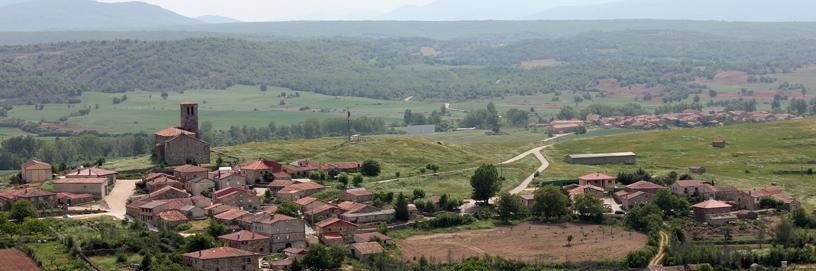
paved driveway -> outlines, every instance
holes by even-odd
[[[72,218],[82,219],[103,216],[110,216],[121,220],[125,218],[127,201],[135,192],[135,184],[140,180],[117,180],[114,187],[108,195],[103,200],[99,202],[99,206],[90,206],[94,209],[99,208],[107,211],[103,213],[93,214],[72,216]]]

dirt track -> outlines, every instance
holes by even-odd
[[[629,252],[642,248],[647,240],[647,236],[636,232],[627,231],[621,228],[611,228],[607,226],[589,225],[559,224],[555,225],[530,224],[526,223],[510,227],[498,227],[494,229],[416,236],[398,242],[401,247],[403,259],[417,261],[424,255],[429,261],[438,262],[458,261],[472,256],[497,255],[510,259],[520,260],[533,263],[549,263],[569,261],[579,261],[622,258]],[[572,246],[566,246],[568,235],[573,235]]]

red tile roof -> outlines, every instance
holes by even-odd
[[[695,187],[702,186],[702,182],[701,182],[697,180],[679,180],[674,183],[677,185],[677,186],[686,188],[687,187]]]
[[[184,214],[177,210],[167,210],[169,211],[164,211],[160,213],[159,214],[159,218],[165,221],[176,222],[183,221],[187,221],[188,219]]]
[[[310,190],[324,189],[326,187],[324,186],[314,182],[296,182],[293,184],[285,187],[278,192],[283,193],[296,193],[301,191]]]
[[[602,173],[592,173],[579,177],[579,180],[591,181],[600,180],[608,180],[612,179],[613,180],[617,178],[613,177],[612,177]]]
[[[352,246],[356,251],[362,255],[367,255],[383,253],[384,250],[382,246],[377,242],[365,242],[363,243],[356,243],[352,244]]]
[[[252,160],[254,161],[249,161],[245,163],[240,166],[240,169],[245,170],[268,170],[272,169],[281,168],[281,164],[278,163],[274,161],[264,160]]]
[[[206,172],[210,171],[206,168],[205,168],[193,165],[184,165],[174,168],[175,173],[176,172],[185,173],[191,173]]]
[[[17,249],[0,249],[0,264],[3,268],[3,270],[26,271],[41,271],[34,261],[21,251]]]
[[[219,239],[235,241],[251,241],[269,239],[270,237],[265,235],[249,231],[243,230],[236,232],[232,233],[223,235],[218,237]]]
[[[367,207],[368,205],[361,203],[354,202],[350,201],[345,201],[338,204],[339,208],[347,212],[355,212]]]
[[[303,206],[307,205],[314,202],[319,200],[313,197],[304,197],[302,198],[301,198],[296,201],[295,202],[296,205]]]
[[[57,198],[60,199],[73,199],[71,200],[80,199],[84,199],[93,198],[93,195],[87,194],[80,194],[68,193],[64,193],[60,192],[62,193],[57,193]]]
[[[108,182],[109,181],[105,178],[93,177],[87,178],[89,177],[78,177],[74,178],[67,178],[61,179],[54,181],[54,184],[103,184]]]
[[[25,188],[21,189],[11,189],[0,192],[0,197],[6,198],[12,200],[19,198],[39,197],[56,195],[54,193],[46,191],[36,188]]]
[[[333,217],[322,221],[315,225],[319,228],[324,228],[334,224],[339,223],[350,225],[355,227],[359,227],[359,226],[353,223]]]
[[[156,198],[156,197],[165,193],[170,193],[174,192],[179,193],[183,193],[183,195],[187,196],[187,192],[184,190],[179,189],[171,186],[166,186],[153,192],[149,193],[148,198]]]
[[[320,213],[324,211],[330,210],[332,209],[336,209],[338,208],[334,205],[326,203],[306,211],[305,214],[312,215]]]
[[[219,247],[183,254],[182,256],[204,260],[215,259],[228,258],[237,257],[253,256],[258,255],[252,252],[247,251],[229,247]]]
[[[226,211],[214,216],[215,218],[228,221],[237,219],[245,215],[251,214],[248,212],[243,210],[237,209],[231,209],[227,211]]]
[[[68,176],[88,176],[99,177],[118,174],[117,173],[119,172],[108,170],[102,169],[94,167],[92,167],[88,168],[80,169],[74,172],[65,175]]]
[[[274,214],[270,216],[265,216],[265,217],[255,222],[265,224],[274,224],[278,222],[285,221],[294,220],[298,220],[295,218],[280,214]]]
[[[701,202],[696,204],[691,207],[696,208],[707,209],[722,208],[731,208],[732,206],[727,203],[721,201],[713,200],[706,200],[708,201]]]
[[[642,180],[637,182],[636,182],[626,186],[626,188],[631,189],[660,189],[664,187],[651,182],[650,182]]]
[[[24,170],[33,167],[36,169],[50,169],[51,165],[47,163],[37,160],[32,159],[22,164],[21,168]]]
[[[190,135],[194,135],[196,134],[188,131],[187,131],[174,127],[170,127],[156,132],[153,134],[156,135],[164,137],[172,137],[184,134]]]

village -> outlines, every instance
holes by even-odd
[[[156,132],[156,158],[161,165],[146,173],[124,197],[110,192],[128,180],[117,180],[118,172],[92,166],[56,173],[54,165],[33,159],[20,166],[21,185],[0,191],[0,204],[7,206],[20,201],[28,202],[44,216],[80,219],[105,215],[148,225],[152,230],[177,229],[180,235],[193,224],[224,224],[225,232],[217,237],[221,246],[181,254],[183,264],[197,270],[215,271],[232,270],[288,270],[292,264],[298,265],[312,246],[347,247],[348,256],[363,261],[384,253],[398,242],[387,235],[388,230],[404,228],[432,219],[447,209],[468,216],[478,212],[479,205],[448,206],[446,195],[427,195],[434,207],[417,206],[421,201],[405,202],[402,194],[394,205],[394,195],[375,194],[360,186],[356,180],[350,189],[348,178],[361,172],[366,163],[358,161],[321,162],[303,159],[286,163],[264,159],[250,160],[231,166],[206,166],[197,164],[210,160],[208,144],[197,137],[197,103],[182,102],[181,107],[181,125]],[[689,213],[690,222],[712,233],[741,221],[754,221],[764,216],[778,217],[776,210],[788,213],[802,204],[775,185],[743,192],[734,187],[718,185],[711,181],[694,180],[693,176],[705,173],[706,168],[690,165],[685,174],[654,182],[659,176],[642,175],[628,182],[611,172],[594,172],[575,177],[577,182],[564,183],[557,187],[574,205],[588,197],[603,203],[600,214],[609,219],[623,219],[628,212],[670,197],[691,204],[678,207]],[[634,164],[637,156],[634,152],[573,154],[564,158],[568,163],[593,165],[608,164]],[[545,184],[540,187],[525,187],[517,192],[521,203],[529,210],[540,208],[537,202],[550,201],[552,195],[540,192],[553,185]],[[324,179],[346,179],[337,195],[320,195],[326,188]],[[412,251],[411,261],[439,256],[429,252]],[[115,203],[125,204],[123,215],[110,211]],[[711,149],[726,148],[726,141],[712,141]],[[52,187],[45,189],[44,183],[51,183]],[[501,201],[496,197],[487,202]],[[583,125],[574,121],[568,125]]]

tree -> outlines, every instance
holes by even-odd
[[[298,206],[292,202],[288,201],[285,201],[278,205],[276,213],[281,214],[288,216],[295,217],[299,217],[300,215]]]
[[[337,176],[337,180],[344,186],[342,187],[347,187],[349,183],[349,178],[347,174],[346,173],[342,173],[338,175]]]
[[[516,127],[524,128],[528,126],[529,120],[529,113],[523,110],[513,108],[507,111],[505,115],[507,121],[511,126]]]
[[[341,266],[346,254],[345,249],[338,247],[333,247],[327,248],[326,246],[317,244],[311,247],[303,259],[303,264],[304,266],[314,270],[325,270],[337,268]]]
[[[791,220],[787,218],[783,218],[780,223],[776,225],[775,232],[775,237],[776,243],[781,245],[785,247],[789,247],[794,241],[795,237],[795,229],[794,225]]]
[[[423,198],[425,198],[426,194],[424,190],[420,189],[415,189],[414,188],[413,193],[412,201],[415,200]]]
[[[652,203],[650,203],[645,205],[633,207],[624,217],[624,224],[628,227],[632,229],[644,232],[649,232],[658,229],[662,226],[662,221],[661,209]]]
[[[406,198],[403,193],[400,193],[397,198],[397,200],[394,206],[395,210],[395,219],[401,221],[408,221],[410,218],[410,214],[408,208],[408,202]]]
[[[498,215],[504,222],[508,222],[512,219],[518,218],[522,216],[524,212],[524,208],[521,197],[517,195],[514,195],[506,192],[499,195],[498,208]]]
[[[214,219],[210,219],[207,231],[210,236],[216,238],[226,233],[226,226],[218,221]]]
[[[374,177],[378,176],[381,172],[381,168],[380,163],[374,160],[368,160],[364,161],[361,167],[361,173],[365,176],[370,177]]]
[[[573,234],[572,236],[571,234],[567,236],[567,242],[568,242],[566,246],[569,247],[571,247],[571,241],[574,239]]]
[[[23,234],[32,235],[45,234],[48,230],[48,226],[44,220],[36,218],[30,217],[26,217],[21,225],[21,229]]]
[[[24,200],[18,200],[13,202],[10,209],[11,218],[21,223],[25,218],[37,218],[37,210],[32,206],[31,202]]]
[[[602,200],[592,194],[584,193],[576,196],[574,201],[573,208],[582,218],[587,219],[591,219],[600,220],[605,210]]]
[[[302,271],[303,269],[303,267],[298,257],[294,257],[293,261],[292,262],[289,267],[289,270],[292,271]]]
[[[267,189],[264,193],[264,203],[272,203],[274,200],[275,199],[273,193],[270,191],[272,190]]]
[[[689,214],[690,205],[686,199],[675,195],[668,189],[661,189],[656,193],[654,198],[653,203],[660,208],[664,216],[669,216],[678,217],[685,216]]]
[[[480,201],[487,204],[489,199],[497,193],[501,187],[501,183],[498,177],[498,172],[495,166],[490,164],[483,164],[478,168],[470,179],[470,183],[473,189],[472,194],[472,198],[477,201]]]
[[[566,106],[562,108],[557,116],[558,119],[563,120],[568,120],[577,118],[578,114],[576,110],[572,107],[570,106]]]
[[[569,198],[559,188],[552,186],[546,186],[537,190],[534,195],[535,203],[533,209],[535,214],[545,219],[555,218],[559,218],[569,213],[568,207],[569,203]]]
[[[361,187],[362,184],[364,180],[362,175],[358,174],[356,174],[352,179],[353,186],[357,187]]]
[[[144,255],[142,260],[141,263],[140,270],[144,271],[148,271],[151,270],[152,260],[152,256],[150,255]]]
[[[412,125],[413,123],[413,114],[411,110],[410,109],[406,109],[404,112],[404,114],[403,119],[406,126]]]
[[[265,84],[261,84],[260,87],[260,91],[266,91],[268,90],[268,86]]]
[[[797,207],[797,208],[791,211],[790,216],[794,224],[799,227],[804,228],[808,228],[814,225],[814,222],[812,217],[807,213],[805,209],[801,207]]]
[[[193,235],[185,238],[185,242],[184,249],[186,252],[191,252],[203,250],[215,247],[216,240],[212,236],[206,235],[199,234]]]
[[[487,110],[488,114],[486,120],[487,127],[493,131],[494,132],[499,132],[500,130],[499,116],[494,104],[493,105],[492,101],[487,104]]]

